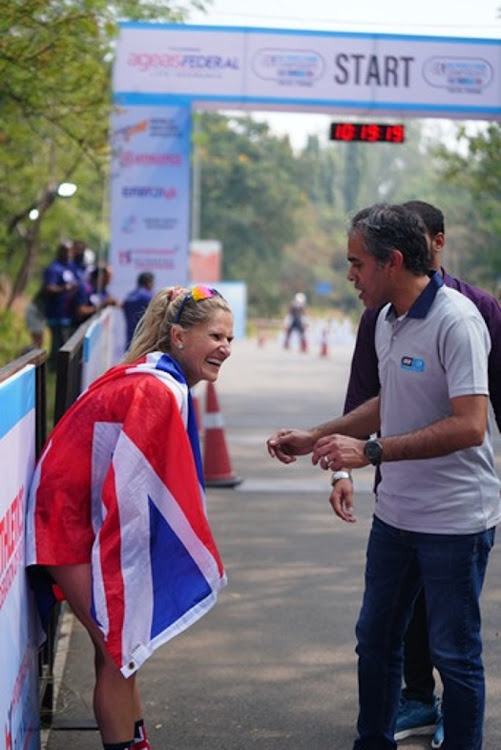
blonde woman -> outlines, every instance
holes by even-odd
[[[199,443],[190,389],[202,380],[214,382],[230,353],[233,336],[233,316],[227,303],[215,289],[199,286],[190,290],[178,287],[163,288],[154,296],[140,322],[124,362],[111,369],[89,387],[54,428],[37,467],[30,492],[27,535],[27,561],[39,599],[43,600],[43,582],[50,582],[52,590],[60,590],[92,639],[95,651],[94,711],[105,750],[149,749],[136,682],[136,671],[156,648],[191,625],[211,608],[227,579],[206,517]]]

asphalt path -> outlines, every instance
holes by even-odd
[[[287,467],[269,458],[265,448],[266,438],[280,426],[311,426],[341,412],[352,351],[352,338],[341,330],[330,338],[326,355],[312,338],[309,351],[283,350],[278,339],[270,336],[264,343],[253,339],[235,342],[233,356],[225,365],[216,387],[232,474],[243,481],[235,487],[207,488],[209,518],[230,580],[213,610],[193,627],[158,650],[142,667],[139,678],[145,718],[154,750],[352,750],[357,713],[357,689],[354,627],[362,596],[365,546],[372,512],[372,468],[355,472],[357,522],[348,526],[335,517],[328,503],[328,474],[312,466],[308,456]],[[88,750],[101,747],[92,716],[92,653],[85,633],[68,612],[63,618],[56,668],[56,707],[53,730],[44,733],[43,742],[47,750]],[[484,647],[488,694],[484,750],[498,750],[501,746],[501,654],[499,641],[501,586],[501,555],[496,547],[492,554],[483,596]],[[430,738],[411,738],[399,744],[407,750],[430,748]],[[205,389],[196,391],[202,416],[204,411]],[[501,441],[496,437],[496,456],[501,467]]]

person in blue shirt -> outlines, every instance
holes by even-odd
[[[65,344],[72,332],[72,311],[73,299],[77,288],[78,282],[73,263],[73,254],[72,247],[67,243],[62,242],[58,247],[55,260],[47,266],[43,273],[43,292],[45,304],[45,315],[51,334],[51,346],[48,361],[49,368],[55,369],[58,350]]]
[[[73,252],[73,264],[75,273],[78,279],[81,280],[88,277],[94,263],[95,257],[95,252],[88,248],[85,242],[77,239],[78,240],[73,240],[71,244]]]
[[[112,274],[110,266],[106,264],[101,264],[92,269],[89,275],[88,279],[84,278],[80,280],[74,298],[73,320],[75,329],[76,328],[103,308],[112,305],[116,305],[117,301],[110,293],[108,289]]]
[[[138,275],[136,288],[127,294],[122,304],[126,325],[126,350],[128,350],[137,324],[144,313],[149,303],[153,296],[154,276],[151,272],[145,271]]]

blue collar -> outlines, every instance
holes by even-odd
[[[429,282],[415,301],[407,313],[406,317],[411,318],[422,319],[426,317],[434,301],[439,288],[445,284],[439,271],[435,271],[431,273]],[[392,305],[389,310],[394,312]]]

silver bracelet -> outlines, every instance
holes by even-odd
[[[351,473],[347,471],[341,470],[332,473],[331,478],[331,485],[335,487],[336,482],[342,479],[349,479],[353,484],[353,479]]]

